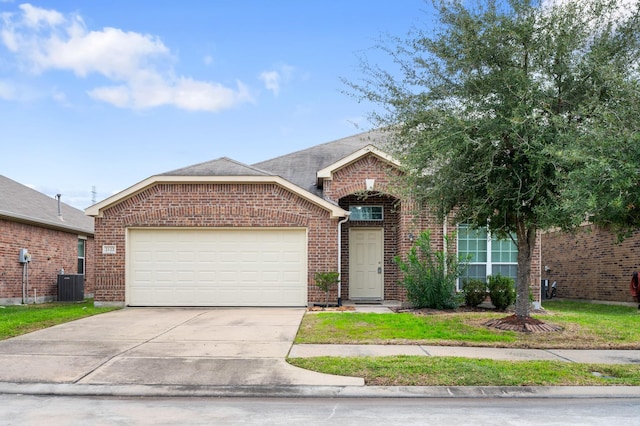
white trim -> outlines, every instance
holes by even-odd
[[[384,161],[394,166],[399,167],[401,166],[399,162],[391,156],[372,145],[367,145],[367,146],[332,164],[318,171],[317,176],[318,183],[325,179],[331,180],[334,172],[355,162],[368,154],[372,154]]]
[[[347,216],[348,212],[337,206],[301,188],[278,176],[178,176],[156,175],[148,178],[96,204],[85,209],[85,214],[94,217],[102,217],[103,211],[112,206],[134,196],[139,193],[156,184],[173,183],[178,184],[187,183],[238,183],[242,184],[261,183],[272,183],[282,187],[320,207],[330,212],[333,218],[338,218]]]

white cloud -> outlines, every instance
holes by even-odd
[[[231,108],[240,103],[253,101],[251,95],[247,87],[238,81],[236,90],[216,83],[202,82],[187,78],[181,78],[169,85],[163,80],[134,81],[131,85],[108,86],[95,88],[89,92],[90,97],[110,103],[119,107],[126,107],[138,109],[143,109],[167,105],[173,105],[179,108],[192,111],[218,111]]]
[[[199,81],[183,76],[175,76],[171,64],[172,59],[171,52],[159,37],[107,27],[97,31],[89,31],[80,15],[64,15],[54,10],[47,10],[26,4],[22,4],[19,13],[3,13],[0,17],[0,40],[9,51],[13,52],[27,70],[36,74],[52,70],[62,70],[69,71],[80,77],[96,74],[104,77],[115,84],[90,89],[88,93],[92,98],[123,108],[149,108],[168,105],[191,111],[219,111],[230,108],[240,103],[253,101],[249,91],[240,81],[236,88],[228,87],[216,82]],[[0,85],[0,98],[4,94]]]
[[[24,18],[23,21],[25,25],[34,28],[42,26],[53,26],[61,24],[65,21],[64,16],[59,12],[52,10],[47,10],[35,7],[30,4],[23,4],[18,7],[23,11]]]
[[[620,20],[629,18],[633,9],[637,6],[638,0],[616,0],[616,8],[613,9],[609,17],[609,21],[615,25]],[[577,4],[580,8],[584,8],[591,4],[599,5],[600,0],[543,0],[540,6],[544,9],[549,9],[555,6],[565,6],[571,4]]]
[[[277,96],[280,90],[280,74],[276,71],[266,71],[261,73],[259,77],[265,85],[266,89],[271,91]]]
[[[289,82],[293,76],[294,68],[288,65],[284,64],[279,66],[277,70],[265,71],[259,75],[259,79],[264,83],[266,89],[272,92],[276,96],[278,96],[280,92],[283,83]]]

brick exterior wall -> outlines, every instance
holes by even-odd
[[[6,220],[0,218],[0,304],[22,304],[23,274],[23,265],[18,261],[19,249],[26,248],[32,256],[32,260],[28,266],[28,291],[29,303],[33,303],[34,294],[37,294],[37,302],[57,300],[57,275],[62,267],[66,274],[77,274],[78,252],[78,233],[67,232]],[[94,270],[92,257],[94,240],[89,236],[86,243],[85,264],[85,297],[94,294]]]
[[[227,184],[211,183],[176,184],[162,183],[153,186],[104,210],[95,223],[95,263],[97,272],[95,279],[95,301],[100,304],[125,304],[126,229],[133,227],[305,227],[308,231],[308,304],[325,302],[325,294],[316,287],[313,278],[317,271],[338,271],[338,218],[332,219],[326,210],[276,184],[231,183]],[[443,227],[426,209],[419,210],[411,200],[404,199],[397,186],[400,172],[373,154],[369,154],[334,172],[332,178],[324,181],[323,191],[325,198],[348,210],[350,205],[382,205],[384,209],[384,223],[349,221],[341,226],[341,291],[343,300],[349,299],[349,229],[356,227],[370,227],[379,226],[384,228],[384,299],[406,301],[406,292],[398,283],[400,276],[392,257],[408,251],[412,244],[410,234],[416,236],[423,230],[430,229],[435,250],[443,250]],[[539,249],[533,263],[532,283],[540,283]],[[116,245],[116,254],[102,254],[101,245]],[[365,179],[375,179],[373,191],[366,192]],[[329,296],[331,301],[337,300],[337,289],[333,289]],[[452,238],[456,227],[450,224],[446,230]]]
[[[558,232],[549,232],[542,235],[542,265],[550,268],[549,272],[542,271],[542,278],[558,282],[557,296],[563,298],[621,302],[635,302],[629,292],[629,284],[633,271],[640,270],[640,232],[618,244],[616,236],[607,231],[593,227],[585,227],[575,235]]]
[[[104,211],[103,216],[96,218],[96,279],[95,302],[101,304],[121,304],[125,302],[125,288],[126,228],[133,227],[304,227],[308,230],[308,298],[310,302],[325,301],[325,295],[313,282],[314,273],[320,271],[337,270],[337,229],[338,219],[331,219],[328,211],[275,184],[157,184],[128,199]],[[116,245],[116,254],[102,254],[100,247],[104,245]]]
[[[370,228],[377,227],[384,228],[384,300],[406,301],[406,291],[398,282],[401,278],[399,271],[393,259],[397,255],[408,252],[412,244],[410,235],[416,236],[422,231],[430,229],[435,250],[443,248],[443,228],[427,210],[420,211],[414,203],[404,197],[398,187],[400,174],[397,168],[393,167],[373,154],[369,154],[337,171],[333,175],[331,180],[325,180],[323,189],[325,197],[339,204],[345,210],[354,205],[383,205],[383,223],[368,221],[349,221],[342,225],[342,269],[341,290],[343,299],[349,299],[349,229],[360,227]],[[366,179],[374,179],[374,191],[366,191]]]

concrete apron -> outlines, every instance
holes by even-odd
[[[295,385],[362,386],[365,382],[360,378],[334,376],[312,372],[289,365],[285,360],[305,312],[304,308],[127,308],[63,324],[0,342],[0,382],[111,385],[243,386],[268,385],[274,386]]]

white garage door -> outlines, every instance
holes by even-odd
[[[131,229],[128,234],[127,273],[127,304],[131,306],[305,306],[307,302],[307,249],[305,229],[223,229]]]

